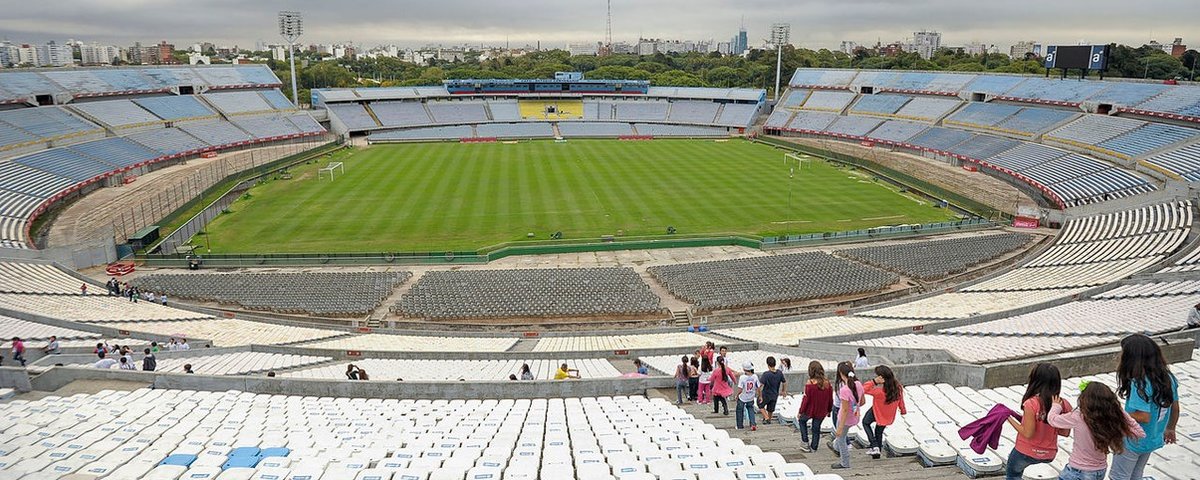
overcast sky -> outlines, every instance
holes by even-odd
[[[501,45],[507,40],[514,46],[541,42],[543,47],[565,46],[569,42],[600,41],[606,28],[604,0],[339,0],[186,0],[0,0],[0,38],[33,43],[71,38],[125,46],[136,41],[150,43],[165,39],[182,48],[199,41],[253,48],[256,41],[277,42],[276,11],[283,9],[301,10],[305,18],[304,43],[350,42],[367,46],[392,43],[404,46],[463,43]],[[614,41],[636,42],[639,35],[650,38],[727,41],[736,32],[743,15],[752,46],[761,44],[771,22],[791,23],[793,44],[811,48],[836,48],[842,40],[870,43],[904,39],[920,28],[942,31],[944,45],[961,45],[976,41],[1004,47],[1019,40],[1036,40],[1048,44],[1101,43],[1114,42],[1140,45],[1153,38],[1165,43],[1177,36],[1200,47],[1200,5],[1194,0],[765,0],[612,0]]]

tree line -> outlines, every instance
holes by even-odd
[[[419,65],[388,57],[356,59],[331,58],[304,51],[298,55],[297,72],[301,99],[307,104],[311,88],[375,86],[380,87],[434,85],[450,79],[487,78],[507,79],[528,78],[552,78],[557,71],[581,71],[590,79],[646,80],[661,86],[764,88],[770,92],[774,89],[776,51],[753,50],[744,57],[697,53],[640,55],[622,54],[606,56],[572,55],[563,50],[529,52],[524,55],[481,59],[481,52],[470,52],[460,61],[433,60],[430,65]],[[825,49],[815,50],[785,46],[782,55],[783,86],[796,68],[847,68],[1043,74],[1045,70],[1037,57],[1011,59],[1005,54],[969,54],[949,49],[940,49],[928,60],[911,51],[892,56],[879,55],[872,50],[859,50],[852,54]],[[1200,56],[1196,50],[1189,50],[1179,59],[1157,49],[1113,44],[1107,77],[1187,80],[1194,78],[1195,64]],[[270,66],[285,84],[291,83],[287,61],[270,61]]]

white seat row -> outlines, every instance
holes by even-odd
[[[41,340],[48,339],[52,336],[57,336],[60,340],[75,339],[100,339],[100,334],[32,322],[0,315],[0,339],[7,341],[16,336],[27,342],[31,340]],[[34,345],[27,345],[31,349]]]
[[[1185,280],[1183,281],[1143,283],[1122,286],[1093,296],[1095,299],[1118,298],[1157,297],[1175,295],[1189,295],[1200,293],[1200,280]]]
[[[605,359],[562,359],[522,360],[518,359],[488,360],[397,359],[380,359],[372,358],[321,366],[280,374],[286,377],[321,379],[346,379],[347,365],[352,364],[366,371],[372,380],[393,381],[399,379],[406,381],[499,381],[508,380],[511,374],[520,377],[522,365],[529,365],[531,373],[535,379],[543,380],[552,379],[562,364],[567,364],[570,369],[578,369],[581,378],[613,378],[621,376],[621,372]]]
[[[711,339],[698,334],[687,332],[661,333],[626,335],[546,337],[540,338],[532,351],[538,352],[606,351],[652,348],[679,347],[698,347]]]
[[[2,260],[0,264],[0,291],[14,293],[45,293],[79,294],[81,285],[85,283],[52,265],[11,260]],[[96,293],[94,290],[88,293]]]
[[[167,337],[176,337],[204,339],[210,341],[214,347],[230,347],[252,345],[277,345],[324,339],[346,334],[340,331],[220,318],[218,319],[171,321],[113,322],[105,323],[104,326],[118,329],[151,334]],[[199,347],[193,343],[192,348]]]
[[[1092,300],[1073,302],[1055,307],[997,320],[942,330],[941,333],[960,335],[1004,336],[1063,336],[1086,335],[1124,335],[1134,333],[1153,334],[1182,329],[1189,309],[1200,302],[1200,295],[1180,295],[1171,297]]]
[[[1085,287],[1106,284],[1129,276],[1147,268],[1162,259],[1162,257],[1145,258],[1076,265],[1016,269],[989,280],[964,288],[963,291],[1019,291],[1061,288]]]
[[[156,372],[179,373],[184,372],[184,365],[190,364],[195,373],[205,375],[245,375],[283,369],[300,367],[329,361],[333,358],[315,356],[258,352],[233,352],[210,355],[183,357],[177,357],[168,355],[158,356]],[[141,353],[134,355],[136,369],[141,370]],[[89,367],[93,364],[76,364],[77,367]]]
[[[363,351],[404,351],[427,352],[505,352],[517,343],[517,338],[508,337],[427,336],[379,334],[366,334],[343,337],[315,342],[303,346],[310,348],[316,348]]]
[[[997,313],[1071,296],[1086,290],[1081,288],[1068,288],[1066,289],[1049,289],[1026,292],[957,292],[947,293],[888,307],[857,313],[856,316],[879,318],[948,319],[967,318],[975,316]]]
[[[18,475],[41,472],[63,475],[76,473],[114,478],[231,478],[354,479],[397,478],[426,480],[445,479],[626,479],[699,480],[802,477],[823,480],[841,479],[835,475],[813,476],[807,465],[787,463],[781,455],[749,445],[661,400],[636,397],[517,400],[413,400],[312,397],[142,389],[131,392],[104,391],[97,394],[45,398],[32,402],[16,401],[1,405],[0,470]]]
[[[1101,261],[1120,260],[1162,255],[1175,251],[1187,240],[1188,229],[1178,229],[1142,235],[1101,240],[1092,242],[1054,245],[1025,266],[1030,267],[1091,263]]]
[[[1027,336],[1013,337],[936,334],[908,334],[856,341],[855,344],[871,347],[885,347],[945,350],[960,360],[969,363],[984,364],[1050,354],[1087,347],[1115,343],[1121,339],[1116,336],[1098,336],[1090,335],[1033,337]]]
[[[1074,219],[1068,222],[1057,239],[1056,244],[1076,243],[1144,234],[1160,231],[1187,228],[1192,224],[1194,215],[1191,201],[1158,204],[1148,207]]]
[[[145,301],[133,302],[117,297],[102,295],[48,295],[0,294],[0,307],[37,315],[41,315],[66,320],[89,323],[126,322],[178,320],[212,318],[204,314],[169,307]]]
[[[791,345],[800,340],[859,334],[896,328],[906,328],[930,323],[930,320],[895,320],[868,318],[853,316],[838,316],[796,321],[773,323],[754,326],[732,328],[716,330],[719,334],[743,340],[783,345]]]

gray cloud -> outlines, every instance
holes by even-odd
[[[3,0],[0,35],[16,41],[40,42],[72,38],[122,45],[166,39],[181,46],[201,41],[252,47],[256,40],[276,41],[275,12],[282,9],[300,10],[305,14],[306,34],[302,41],[310,43],[354,42],[365,45],[392,43],[408,46],[466,43],[500,45],[507,41],[517,46],[541,41],[543,46],[562,46],[569,42],[601,41],[605,29],[605,0],[443,0],[439,1],[321,0],[278,1],[274,0],[71,0],[35,1]],[[752,44],[759,44],[771,22],[791,23],[793,43],[810,48],[836,48],[842,39],[866,43],[903,39],[919,28],[943,31],[944,44],[959,45],[975,41],[1004,46],[1025,38],[1049,43],[1114,42],[1139,45],[1153,38],[1166,42],[1178,36],[1200,45],[1196,0],[1050,0],[783,0],[698,0],[678,1],[613,0],[614,40],[634,42],[640,36],[675,39],[713,39],[724,42],[735,33],[743,16]]]

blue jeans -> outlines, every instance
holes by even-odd
[[[1086,471],[1067,465],[1061,472],[1059,476],[1059,480],[1104,480],[1107,470],[1103,469],[1091,471]]]
[[[682,382],[676,379],[677,404],[683,404],[685,396],[687,393],[688,388],[688,384],[686,380]]]
[[[1020,452],[1014,448],[1011,452],[1006,463],[1006,480],[1022,480],[1023,473],[1028,466],[1041,463],[1049,463],[1051,460],[1042,460],[1031,457]]]
[[[839,454],[839,464],[846,468],[850,468],[850,453],[848,433],[849,433],[849,426],[843,429],[842,435],[835,437],[834,441],[834,445]]]
[[[1111,463],[1109,480],[1124,480],[1128,479],[1139,480],[1143,477],[1146,465],[1151,454],[1150,453],[1140,454],[1132,451],[1127,448],[1122,454],[1114,455]]]
[[[736,407],[736,425],[738,429],[744,428],[744,417],[748,418],[750,426],[752,427],[756,426],[756,420],[755,401],[743,402],[739,397]]]
[[[821,428],[824,418],[811,418],[805,415],[801,414],[794,421],[795,427],[801,432],[802,441],[814,451],[818,449],[821,436]],[[811,442],[810,439],[810,429],[808,424],[811,420]]]

